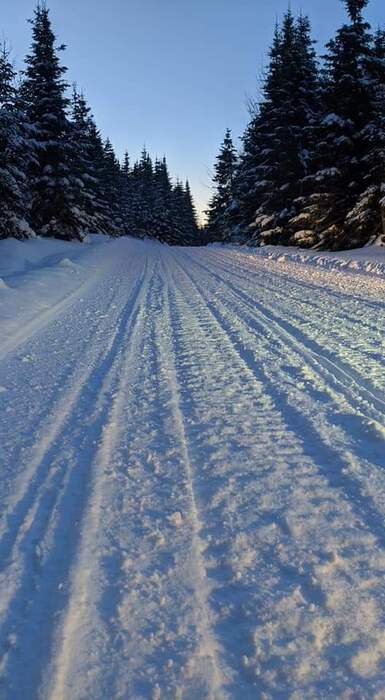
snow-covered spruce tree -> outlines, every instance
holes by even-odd
[[[369,240],[370,234],[357,207],[360,197],[367,190],[365,179],[368,166],[369,134],[376,120],[376,109],[373,97],[373,81],[369,79],[368,70],[372,53],[372,40],[368,26],[361,13],[369,0],[344,0],[351,21],[341,27],[334,38],[328,44],[322,74],[322,94],[323,110],[317,136],[311,155],[311,172],[305,184],[307,194],[300,218],[301,227],[308,231],[311,244],[320,248],[337,249],[361,246]]]
[[[255,109],[243,140],[244,145],[234,183],[234,203],[229,213],[236,225],[235,238],[256,244],[277,243],[288,244],[290,236],[289,222],[297,215],[303,188],[302,182],[309,169],[308,152],[314,128],[317,109],[318,70],[308,18],[301,16],[296,20],[289,10],[285,16],[281,27],[276,26],[273,43],[269,55],[269,64],[263,88],[263,99]]]
[[[156,160],[154,170],[154,197],[153,226],[154,235],[159,241],[168,242],[172,233],[173,228],[172,213],[172,185],[168,169],[166,158],[160,160]]]
[[[124,227],[121,196],[121,171],[120,164],[115,154],[111,141],[108,137],[103,144],[103,154],[100,169],[100,177],[102,189],[104,216],[107,222],[107,233],[114,236],[121,235],[124,231]]]
[[[250,232],[249,228],[260,202],[259,194],[255,185],[255,174],[260,155],[260,146],[258,141],[259,127],[261,119],[259,112],[254,106],[250,112],[252,112],[250,121],[242,138],[243,146],[234,175],[233,188],[233,196],[228,213],[229,225],[231,233],[231,241],[235,243],[247,243],[250,238]]]
[[[21,239],[31,236],[33,232],[28,222],[30,213],[30,199],[26,171],[33,160],[33,152],[31,147],[30,134],[24,113],[19,102],[14,84],[15,72],[9,60],[9,52],[3,44],[0,48],[0,238],[11,237]]]
[[[135,163],[130,173],[130,235],[141,237],[150,237],[171,245],[185,245],[197,242],[198,230],[195,209],[189,184],[184,187],[179,181],[173,186],[170,177],[166,159],[158,160],[153,163],[146,149],[143,149],[140,161]]]
[[[301,16],[296,21],[289,10],[284,18],[282,26],[274,46],[272,63],[267,76],[264,93],[264,99],[260,106],[260,120],[258,130],[259,159],[255,173],[259,204],[252,226],[254,230],[252,240],[260,244],[273,243],[287,244],[290,238],[289,221],[295,217],[298,211],[297,202],[302,194],[302,181],[308,171],[308,148],[311,140],[317,106],[317,87],[318,75],[316,59],[310,32],[309,18]]]
[[[71,103],[71,118],[69,135],[71,159],[71,176],[75,179],[74,202],[81,225],[83,231],[108,233],[108,220],[105,215],[105,209],[102,197],[100,177],[101,177],[98,161],[103,159],[103,148],[101,140],[98,134],[89,108],[84,95],[74,88]],[[99,151],[96,150],[95,137],[99,139]]]
[[[118,233],[116,226],[113,220],[110,204],[108,200],[108,190],[106,187],[106,182],[107,178],[106,171],[105,146],[99,130],[93,118],[90,115],[88,127],[88,133],[90,160],[92,167],[92,184],[94,191],[94,214],[96,218],[97,226],[96,231],[108,235],[117,235]]]
[[[129,212],[130,224],[130,235],[141,238],[143,234],[141,227],[140,210],[141,212],[141,171],[139,161],[136,161],[131,169],[130,176],[130,208]]]
[[[188,245],[189,242],[185,227],[186,222],[185,217],[186,196],[184,187],[180,180],[177,180],[172,191],[172,231],[170,232],[170,236],[167,242],[171,245]]]
[[[196,210],[191,191],[188,179],[185,184],[184,191],[183,221],[185,238],[187,245],[195,245],[199,243],[199,230]]]
[[[230,227],[230,210],[233,198],[233,186],[237,155],[232,139],[231,130],[227,128],[221,148],[214,167],[214,175],[213,179],[214,189],[214,193],[206,213],[207,217],[206,234],[207,241],[225,241],[229,240],[231,232]]]
[[[376,137],[371,139],[371,147],[368,159],[369,165],[369,174],[368,181],[376,188],[375,201],[375,206],[379,205],[381,224],[379,228],[380,232],[380,242],[385,246],[385,30],[379,29],[375,36],[374,48],[370,74],[374,77],[374,91],[376,114],[376,127],[375,131]],[[376,234],[377,229],[375,225],[374,233]]]
[[[255,216],[255,212],[260,208],[262,199],[260,190],[261,184],[267,183],[268,159],[272,153],[270,145],[265,143],[266,120],[264,112],[257,103],[251,103],[251,118],[242,138],[243,146],[238,162],[234,178],[233,187],[234,195],[231,207],[229,211],[230,224],[232,229],[231,239],[237,243],[246,243],[250,242],[252,224]],[[267,87],[279,69],[280,61],[281,31],[276,23],[273,40],[269,53],[269,67],[265,80],[264,91],[265,103]],[[261,169],[266,166],[265,174],[261,177]],[[269,223],[272,217],[268,217]]]
[[[78,181],[71,173],[72,149],[69,135],[70,127],[66,112],[69,102],[65,94],[67,85],[62,78],[67,69],[60,64],[58,53],[65,47],[55,45],[56,37],[52,30],[48,9],[43,1],[37,7],[32,21],[33,33],[31,52],[27,57],[21,93],[29,121],[34,125],[35,134],[36,161],[30,172],[30,181],[32,198],[31,215],[32,226],[38,234],[66,239],[84,239],[83,221],[76,205]]]
[[[154,169],[152,160],[146,149],[147,148],[143,148],[140,160],[134,169],[135,186],[134,212],[134,216],[136,235],[142,237],[154,237]]]
[[[132,231],[132,224],[131,220],[132,214],[132,185],[130,159],[127,151],[125,151],[120,171],[120,200],[122,224],[122,233],[125,235],[131,235]]]
[[[385,31],[380,29],[375,34],[371,53],[366,66],[367,82],[371,89],[371,96],[374,107],[372,115],[372,121],[365,125],[360,135],[363,142],[363,154],[360,160],[360,165],[363,177],[363,190],[360,194],[355,205],[347,214],[345,222],[345,235],[349,240],[363,243],[376,241],[385,245]]]

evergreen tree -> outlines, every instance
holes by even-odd
[[[154,175],[153,164],[150,156],[145,148],[143,148],[136,175],[137,177],[137,191],[135,219],[137,232],[142,237],[153,236],[154,226]]]
[[[316,58],[310,33],[310,24],[307,17],[294,18],[289,10],[285,16],[281,28],[276,26],[273,43],[269,55],[269,66],[265,80],[263,100],[255,110],[244,136],[244,146],[234,184],[235,200],[230,216],[241,231],[244,240],[259,243],[287,243],[289,236],[289,221],[296,216],[303,190],[303,180],[307,175],[309,167],[308,153],[317,113],[317,97],[318,75]]]
[[[167,242],[171,245],[193,245],[197,243],[199,231],[194,203],[192,197],[189,183],[187,181],[185,187],[178,179],[172,191],[172,229],[171,234]]]
[[[250,237],[250,226],[254,216],[260,204],[260,200],[258,190],[255,185],[256,181],[255,175],[259,157],[260,149],[258,136],[260,125],[262,121],[261,116],[257,108],[254,105],[251,110],[251,118],[242,138],[243,146],[234,175],[233,186],[233,199],[228,212],[229,225],[231,230],[231,241],[238,243],[245,243],[249,241]]]
[[[85,98],[74,89],[71,106],[70,140],[72,151],[71,173],[77,180],[75,204],[78,210],[78,218],[82,220],[82,227],[85,232],[96,232],[108,234],[116,234],[116,226],[112,220],[111,204],[108,198],[105,182],[108,177],[106,173],[106,164],[105,147]]]
[[[227,129],[225,135],[217,160],[214,166],[215,173],[213,179],[215,191],[209,205],[209,209],[206,211],[207,219],[206,234],[209,241],[224,241],[229,240],[231,232],[230,229],[230,213],[233,197],[233,188],[235,169],[237,160],[237,156],[233,143],[230,129]]]
[[[92,165],[92,177],[91,184],[93,192],[93,210],[96,218],[97,226],[96,231],[102,233],[109,235],[116,235],[116,229],[114,224],[111,219],[111,214],[110,205],[105,185],[106,177],[105,150],[103,140],[99,130],[92,116],[90,116],[88,126],[88,133],[90,161]]]
[[[346,235],[350,241],[361,243],[377,240],[385,244],[385,31],[379,29],[375,35],[371,54],[366,66],[367,83],[370,88],[373,105],[372,120],[365,125],[360,135],[363,145],[362,155],[359,163],[363,176],[362,180],[364,189],[360,194],[357,201],[347,214],[345,224]]]
[[[238,163],[233,183],[234,199],[229,214],[230,221],[232,226],[232,241],[240,243],[246,243],[250,241],[251,235],[251,228],[256,212],[261,205],[260,180],[268,185],[267,177],[269,170],[268,158],[273,157],[270,144],[265,142],[266,121],[264,112],[269,111],[261,109],[259,105],[251,104],[251,117],[242,139],[243,147]],[[268,93],[269,84],[273,82],[274,76],[278,72],[280,64],[281,30],[276,22],[272,45],[269,51],[269,67],[264,86],[264,94]],[[267,223],[272,222],[274,217],[267,217]]]
[[[185,230],[185,213],[186,197],[183,185],[179,180],[177,180],[172,191],[172,230],[169,238],[167,242],[171,245],[180,245],[187,244],[187,238]]]
[[[154,209],[153,213],[154,229],[154,234],[158,240],[167,242],[172,234],[173,223],[172,218],[172,186],[166,159],[164,157],[161,161],[156,159],[154,171]]]
[[[11,236],[20,239],[33,235],[33,232],[28,222],[30,211],[30,201],[26,171],[26,167],[32,163],[33,158],[26,119],[17,98],[16,90],[14,86],[15,72],[9,60],[9,55],[5,46],[0,46],[0,238]]]
[[[368,24],[363,19],[362,12],[368,0],[344,0],[351,21],[339,29],[335,38],[328,43],[322,79],[323,87],[322,93],[323,111],[317,138],[311,153],[312,171],[307,180],[308,193],[301,214],[301,223],[308,232],[311,244],[320,247],[335,249],[354,247],[368,241],[367,226],[356,226],[360,216],[356,207],[361,194],[366,190],[365,179],[368,151],[368,125],[372,125],[376,119],[372,85],[367,73],[372,51]]]
[[[125,151],[122,164],[121,169],[122,174],[128,179],[129,179],[130,173],[130,160],[129,155],[127,151]]]
[[[77,210],[77,214],[82,230],[86,233],[100,231],[100,203],[97,198],[97,180],[93,158],[91,137],[92,125],[92,119],[89,108],[86,102],[84,95],[77,92],[74,87],[71,104],[71,118],[69,136],[69,141],[71,148],[71,175],[74,180],[74,205]]]
[[[109,221],[107,232],[111,235],[115,236],[120,235],[124,232],[124,225],[122,213],[121,188],[121,171],[120,164],[115,154],[111,141],[108,137],[103,144],[103,154],[101,164],[101,172],[100,176],[102,185],[104,216]]]
[[[56,37],[52,30],[48,10],[43,2],[36,7],[33,23],[33,38],[31,52],[26,59],[26,67],[22,89],[22,96],[27,112],[28,117],[35,129],[36,161],[31,171],[31,184],[32,196],[31,219],[33,227],[38,234],[68,239],[74,238],[83,239],[82,220],[75,204],[78,181],[73,178],[71,171],[72,150],[69,135],[70,128],[66,113],[68,102],[65,92],[67,86],[63,78],[66,68],[60,64],[58,53],[64,46],[56,47]]]
[[[143,237],[144,235],[142,228],[141,213],[141,200],[142,196],[141,175],[142,172],[140,166],[139,161],[136,161],[131,171],[130,178],[130,234],[135,237]]]
[[[191,191],[189,181],[186,181],[184,191],[184,205],[183,210],[184,232],[185,240],[187,245],[196,245],[198,241],[198,234],[199,230],[196,210]]]
[[[126,235],[130,235],[132,231],[132,184],[130,160],[127,150],[124,155],[120,173],[120,200],[122,223],[122,232]]]
[[[129,234],[144,237],[154,237],[166,242],[186,242],[196,239],[197,229],[196,216],[189,185],[173,188],[165,157],[154,165],[145,148],[139,161],[131,168],[127,152],[121,167],[109,139],[103,141],[83,94],[73,91],[72,100],[67,97],[66,69],[59,60],[59,52],[66,47],[56,45],[56,38],[51,26],[49,12],[43,0],[37,6],[32,23],[32,41],[20,90],[16,91],[13,84],[15,75],[5,50],[0,55],[0,235],[23,237],[33,234],[83,240],[88,232],[100,232],[111,235]]]

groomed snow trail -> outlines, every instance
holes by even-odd
[[[100,244],[89,273],[39,319],[8,335],[0,360],[0,502],[0,699],[7,700],[385,700],[385,279],[317,268],[224,248],[174,249],[127,239]]]

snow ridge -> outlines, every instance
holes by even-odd
[[[258,255],[280,263],[292,262],[297,264],[314,266],[329,270],[347,271],[352,273],[385,276],[385,251],[383,247],[369,247],[338,253],[329,253],[325,252],[319,253],[309,250],[298,250],[298,248],[271,246],[265,246],[255,250],[253,255]]]

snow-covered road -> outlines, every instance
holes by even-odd
[[[0,505],[0,698],[6,700],[385,700],[385,278],[329,270],[225,248],[172,249],[155,244],[123,240],[102,244],[63,266],[79,271],[63,296],[43,313],[0,338]]]

